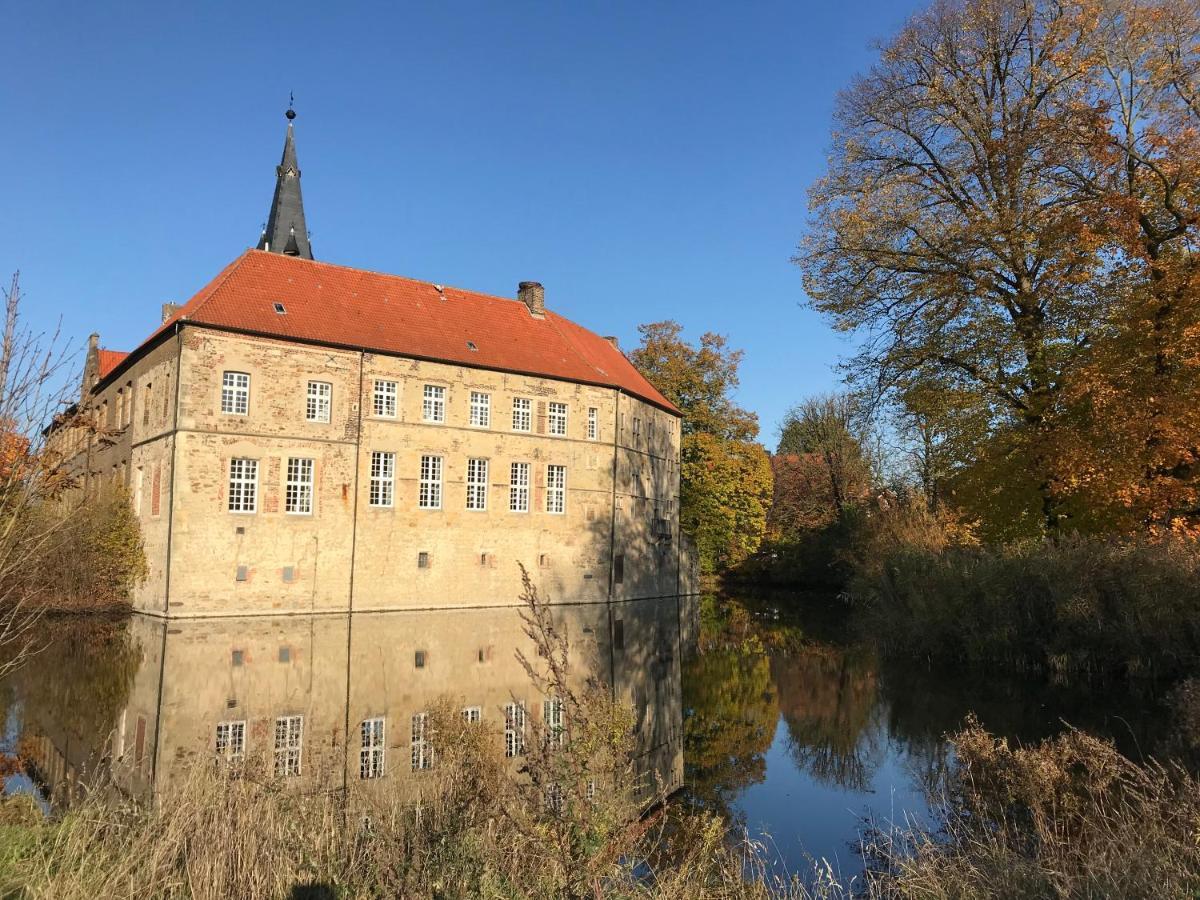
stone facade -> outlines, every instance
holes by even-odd
[[[608,602],[688,595],[696,579],[679,537],[679,417],[615,388],[233,333],[179,322],[172,333],[126,367],[100,379],[93,349],[86,367],[81,404],[105,433],[56,435],[91,491],[107,480],[125,484],[141,524],[150,573],[134,599],[137,610],[170,617],[497,606],[518,603],[522,566],[552,602]],[[254,460],[253,511],[230,511],[231,460]],[[289,461],[311,461],[311,510],[301,513],[288,510]],[[375,453],[393,454],[390,506],[373,499],[371,469]],[[424,509],[419,501],[423,457],[440,458],[440,504]],[[221,411],[226,372],[245,376],[246,410]],[[512,511],[513,463],[528,464],[527,510]],[[328,391],[328,415],[308,415],[310,381]],[[426,388],[436,390],[443,411],[439,421],[427,421]],[[514,401],[528,406],[528,431],[514,426]],[[375,384],[384,382],[393,398],[378,415]],[[472,396],[487,399],[487,424],[473,418]],[[560,513],[552,482],[566,477]],[[476,507],[468,509],[468,480]]]

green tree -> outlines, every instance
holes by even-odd
[[[682,325],[668,320],[638,326],[643,341],[629,356],[645,377],[682,411],[680,528],[696,543],[702,572],[710,573],[738,564],[755,551],[762,541],[772,490],[772,476],[767,452],[756,441],[759,426],[755,414],[737,406],[730,396],[738,383],[737,372],[742,352],[729,349],[723,335],[704,333],[698,346],[691,346],[682,336]]]
[[[912,19],[882,51],[878,63],[842,94],[837,108],[829,171],[811,191],[814,224],[798,256],[813,306],[830,317],[839,329],[855,332],[864,340],[850,370],[864,386],[883,391],[901,390],[927,379],[960,396],[975,397],[992,430],[1010,430],[1040,502],[1039,517],[1045,529],[1059,525],[1061,494],[1052,457],[1062,388],[1103,319],[1105,299],[1095,280],[1105,266],[1101,239],[1081,214],[1085,197],[1063,175],[1076,164],[1071,136],[1092,126],[1086,98],[1092,63],[1079,38],[1088,21],[1073,5],[1029,0],[966,0],[937,4]]]

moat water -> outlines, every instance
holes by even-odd
[[[864,868],[858,846],[868,829],[931,820],[926,794],[953,760],[946,737],[972,713],[993,733],[1028,743],[1072,726],[1110,737],[1131,758],[1158,754],[1168,720],[1154,692],[1096,690],[986,673],[938,672],[917,667],[884,665],[865,644],[848,639],[837,604],[760,598],[706,599],[699,654],[687,659],[676,655],[673,633],[660,611],[629,612],[621,626],[621,652],[595,652],[595,664],[641,707],[638,724],[654,768],[678,769],[680,747],[685,786],[679,800],[721,811],[764,845],[779,872],[805,873],[821,858],[846,877]],[[36,777],[10,775],[5,789],[33,792],[49,811],[57,794],[115,755],[127,761],[129,788],[145,787],[197,752],[210,752],[215,727],[220,721],[244,721],[245,741],[270,746],[273,716],[303,712],[305,762],[347,731],[357,741],[354,723],[387,710],[391,764],[409,770],[408,714],[442,693],[503,719],[503,704],[520,694],[522,673],[511,658],[512,613],[451,614],[379,615],[352,626],[346,618],[171,625],[139,619],[48,623],[37,653],[0,683],[5,749],[35,760]],[[582,643],[605,630],[599,609],[580,613],[574,627]],[[343,749],[342,770],[354,778],[359,763],[357,744]]]

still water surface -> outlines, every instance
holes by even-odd
[[[864,862],[856,850],[869,822],[881,828],[931,820],[926,795],[953,759],[945,736],[960,727],[971,712],[993,733],[1027,743],[1061,732],[1068,724],[1111,739],[1133,759],[1154,754],[1164,738],[1166,716],[1153,692],[1100,690],[983,672],[939,672],[912,665],[884,665],[866,644],[847,637],[843,608],[829,598],[747,598],[706,601],[700,654],[683,666],[685,773],[692,801],[725,811],[765,844],[780,873],[810,873],[814,859],[826,859],[845,877],[861,872]]]
[[[987,729],[1026,742],[1060,732],[1068,723],[1111,738],[1132,757],[1154,754],[1166,719],[1153,695],[1101,691],[986,673],[936,672],[917,666],[884,665],[866,644],[847,638],[843,612],[833,601],[809,598],[705,598],[699,654],[684,659],[672,609],[626,609],[620,646],[604,644],[612,626],[602,609],[576,611],[574,630],[599,671],[637,706],[645,764],[671,776],[682,762],[686,801],[721,811],[767,842],[779,870],[807,873],[813,859],[825,858],[844,876],[863,868],[856,846],[870,820],[880,827],[928,818],[926,791],[952,761],[945,737],[973,712]],[[347,619],[227,621],[176,626],[146,620],[50,623],[42,651],[0,685],[5,745],[38,760],[39,780],[10,777],[8,790],[33,790],[47,807],[54,794],[103,760],[125,759],[127,785],[134,791],[197,752],[212,752],[214,730],[222,720],[246,721],[246,740],[269,746],[280,714],[304,715],[305,773],[312,754],[336,751],[344,778],[357,778],[360,764],[356,722],[386,716],[389,769],[410,778],[410,718],[439,694],[457,695],[488,719],[529,689],[511,651],[520,637],[519,619],[511,612],[402,614],[365,619],[353,628]],[[529,715],[540,714],[539,699],[529,695]]]

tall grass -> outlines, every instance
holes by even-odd
[[[869,634],[876,638],[886,653],[945,662],[1003,666],[1050,673],[1097,674],[1125,677],[1179,678],[1200,671],[1200,547],[1190,542],[1130,543],[1075,537],[1053,542],[984,547],[949,546],[941,548],[895,543],[859,568],[850,590]]]

